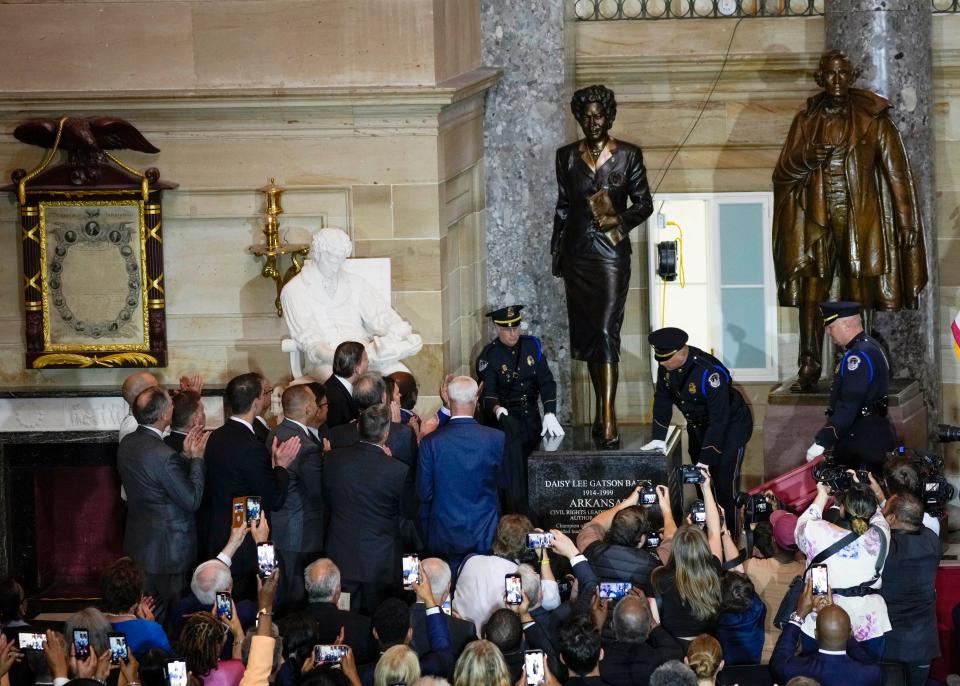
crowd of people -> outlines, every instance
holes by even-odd
[[[71,616],[60,631],[42,631],[27,618],[24,588],[13,578],[0,584],[0,673],[14,686],[87,680],[124,686],[372,686],[451,683],[455,686],[745,684],[881,684],[886,663],[896,663],[908,684],[924,684],[937,649],[934,579],[940,558],[939,521],[923,511],[920,476],[907,458],[888,462],[882,478],[854,470],[844,490],[818,483],[816,499],[802,512],[791,512],[768,493],[769,516],[745,523],[750,535],[728,529],[730,502],[718,502],[709,466],[699,464],[699,501],[679,513],[667,484],[655,485],[655,499],[641,485],[615,506],[599,513],[572,538],[556,529],[543,533],[524,513],[502,508],[509,486],[503,432],[475,420],[481,390],[471,377],[446,377],[440,392],[445,406],[432,418],[416,416],[417,383],[411,375],[368,373],[363,345],[347,342],[338,347],[330,380],[297,379],[281,390],[282,417],[265,421],[274,389],[262,375],[248,372],[229,381],[223,394],[228,417],[222,426],[207,432],[199,377],[183,378],[179,389],[169,393],[146,371],[129,376],[122,389],[132,414],[122,427],[117,462],[126,501],[125,556],[102,571],[100,602]]]

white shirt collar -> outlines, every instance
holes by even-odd
[[[231,416],[230,419],[239,423],[247,427],[250,431],[250,432],[255,434],[254,430],[251,424],[244,419],[240,417],[236,416]]]
[[[269,429],[270,428],[268,423],[266,419],[261,416],[258,415],[254,418],[257,420],[265,427]]]
[[[155,427],[150,425],[139,425],[155,433],[162,439],[164,435],[162,431],[161,431]]]
[[[818,652],[822,654],[831,655],[845,655],[847,654],[845,650],[833,651],[834,650],[819,649]]]
[[[344,385],[347,390],[352,396],[353,384],[347,379],[338,375],[335,375],[338,380]]]
[[[291,418],[288,415],[285,419],[293,423],[303,430],[303,431],[309,435],[312,435],[312,430],[308,427],[300,422]]]
[[[453,415],[452,417],[451,415],[451,420],[454,419],[473,419],[475,418],[471,415]]]

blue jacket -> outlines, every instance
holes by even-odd
[[[504,488],[504,434],[499,430],[483,426],[471,418],[455,418],[422,440],[420,450],[417,483],[420,502],[420,520],[426,549],[430,554],[441,555],[490,551],[499,517],[498,489]]]
[[[881,686],[881,670],[878,664],[868,664],[854,659],[845,653],[837,655],[818,652],[801,655],[795,655],[801,629],[795,624],[789,621],[784,627],[770,660],[770,670],[779,683],[783,683],[796,676],[805,676],[815,679],[823,686]]]
[[[723,650],[724,661],[730,665],[751,665],[760,663],[765,637],[765,628],[766,607],[760,597],[754,596],[751,606],[742,612],[721,611],[717,621],[716,636]]]

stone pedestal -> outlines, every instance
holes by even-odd
[[[535,524],[543,529],[556,528],[573,537],[596,514],[613,506],[629,495],[638,482],[648,480],[656,484],[669,484],[675,501],[675,510],[679,508],[680,489],[676,488],[676,468],[681,464],[680,431],[672,426],[668,433],[666,454],[639,450],[650,439],[651,425],[636,425],[620,426],[621,448],[615,451],[597,449],[590,433],[590,425],[567,427],[567,433],[557,448],[546,452],[543,445],[529,457],[528,468],[530,516]]]
[[[889,347],[893,376],[918,380],[926,403],[929,440],[934,438],[938,419],[939,387],[939,335],[945,325],[938,311],[938,274],[937,237],[934,198],[932,19],[929,3],[913,0],[831,0],[825,4],[826,48],[842,50],[862,73],[851,85],[878,93],[892,102],[891,115],[902,137],[916,186],[918,207],[922,218],[929,280],[922,294],[919,310],[877,314],[873,325]],[[925,437],[922,447],[928,447]]]
[[[812,443],[815,435],[826,421],[824,413],[829,401],[829,382],[822,380],[815,391],[799,393],[790,391],[790,380],[778,387],[769,394],[763,429],[764,451],[763,481],[767,481],[804,463],[806,451]],[[925,449],[927,444],[927,409],[917,381],[892,380],[890,385],[888,413],[899,443],[909,448]]]

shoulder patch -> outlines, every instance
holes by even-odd
[[[861,359],[856,355],[850,355],[847,360],[846,366],[849,371],[855,371],[859,367],[861,363]]]
[[[708,384],[713,388],[719,388],[720,384],[720,376],[718,372],[713,372],[708,379]]]
[[[478,362],[478,369],[481,373],[482,372],[486,369],[489,363],[486,359],[481,358]]]

